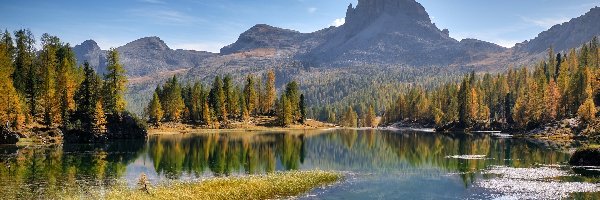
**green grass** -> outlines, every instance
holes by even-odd
[[[290,172],[280,172],[263,175],[257,175],[237,177],[228,177],[207,179],[199,182],[178,182],[163,186],[149,187],[148,192],[137,189],[133,189],[125,187],[116,187],[106,192],[100,196],[92,195],[104,199],[124,199],[128,200],[145,199],[205,199],[209,200],[234,199],[275,199],[296,196],[307,192],[314,188],[325,186],[335,183],[342,178],[341,174],[335,172],[319,171],[292,171]],[[76,199],[83,197],[79,196]]]

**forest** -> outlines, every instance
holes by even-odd
[[[275,126],[287,126],[298,123],[303,124],[306,118],[304,95],[300,93],[299,85],[294,81],[287,83],[281,95],[277,98],[275,83],[276,79],[274,70],[269,70],[266,75],[266,81],[255,77],[251,74],[247,75],[243,85],[235,84],[231,75],[227,75],[223,77],[216,76],[211,86],[205,86],[199,81],[183,84],[174,76],[163,84],[156,87],[152,98],[145,111],[147,117],[150,123],[158,125],[163,122],[181,122],[194,125],[203,125],[210,128],[226,127],[232,122],[238,122],[247,123],[251,117],[266,116],[276,116],[276,120],[266,125]]]
[[[146,136],[144,124],[134,115],[125,110],[126,102],[124,97],[127,81],[124,68],[119,62],[119,54],[114,48],[109,51],[107,62],[107,73],[101,77],[87,63],[82,66],[77,66],[75,56],[69,43],[62,43],[58,37],[44,34],[39,38],[41,49],[36,49],[36,39],[28,28],[14,31],[14,37],[6,30],[0,36],[0,111],[0,118],[2,122],[3,131],[15,132],[22,130],[41,129],[58,129],[64,132],[64,140],[70,142],[98,142],[105,141],[110,138],[142,138]]]
[[[447,129],[455,128],[476,130],[480,129],[515,130],[520,131],[533,129],[565,119],[578,118],[584,126],[591,129],[598,123],[596,106],[600,101],[600,48],[598,38],[593,38],[590,42],[583,45],[579,48],[556,54],[551,47],[548,51],[546,59],[532,66],[526,66],[499,74],[468,74],[458,83],[448,83],[434,89],[426,89],[420,86],[412,87],[398,94],[396,101],[387,106],[383,119],[388,124],[396,122],[417,122],[423,124],[435,124],[438,128]]]

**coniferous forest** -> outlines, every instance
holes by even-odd
[[[287,83],[281,95],[277,98],[275,83],[275,72],[271,70],[267,72],[265,81],[252,75],[247,75],[243,84],[235,84],[231,75],[227,75],[223,77],[216,76],[211,86],[206,86],[199,82],[182,84],[175,75],[155,89],[152,99],[145,110],[146,115],[150,123],[158,125],[162,122],[181,122],[194,125],[203,125],[210,128],[226,127],[231,123],[238,122],[247,123],[251,117],[266,116],[276,117],[276,121],[266,125],[275,126],[285,126],[304,122],[306,118],[304,96],[300,93],[298,84],[294,81]]]
[[[119,61],[119,54],[114,48],[109,51],[107,63],[107,73],[102,76],[98,74],[86,63],[82,66],[77,66],[75,56],[69,43],[61,42],[59,38],[45,33],[40,37],[38,42],[29,29],[16,30],[13,34],[5,30],[1,35],[0,50],[0,95],[0,119],[3,124],[3,131],[14,132],[22,130],[36,130],[45,129],[56,134],[56,130],[63,132],[65,141],[72,142],[101,142],[113,138],[142,138],[146,136],[144,123],[134,115],[125,110],[126,102],[124,97],[127,81],[124,68]],[[38,43],[41,49],[35,49]]]
[[[550,48],[547,53],[546,59],[533,66],[525,66],[518,68],[513,68],[504,73],[494,74],[487,73],[481,74],[472,73],[467,75],[458,83],[448,83],[437,88],[428,90],[418,86],[409,89],[399,94],[395,102],[389,105],[383,117],[384,122],[389,124],[394,122],[417,123],[434,125],[441,130],[463,129],[480,130],[511,130],[520,131],[533,129],[565,119],[578,118],[587,132],[593,132],[598,124],[596,106],[600,101],[600,48],[598,38],[594,39],[579,48],[557,53]]]

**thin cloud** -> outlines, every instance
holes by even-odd
[[[145,3],[158,4],[165,4],[167,3],[161,0],[139,0],[137,1]]]
[[[523,17],[522,15],[521,19],[526,22],[540,27],[547,28],[551,27],[557,24],[561,24],[561,23],[569,21],[570,19],[566,17],[550,18],[545,18],[535,19],[527,17]]]
[[[335,19],[332,23],[331,25],[334,26],[338,27],[344,24],[345,24],[345,18],[337,18],[339,19]]]
[[[176,10],[168,9],[164,8],[156,9],[143,8],[141,9],[136,9],[129,11],[135,16],[153,19],[153,21],[160,24],[173,25],[189,25],[203,20],[201,20],[195,17]]]
[[[316,12],[317,10],[317,8],[315,7],[311,7],[307,9],[308,13],[312,13],[311,14]]]

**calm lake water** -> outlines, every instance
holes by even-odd
[[[499,183],[538,185],[551,184],[544,190],[558,190],[571,187],[562,183],[580,183],[589,188],[595,189],[600,179],[594,169],[572,169],[564,165],[569,160],[569,154],[539,143],[521,139],[511,139],[495,138],[486,134],[440,134],[412,131],[342,130],[280,133],[221,133],[150,136],[147,141],[126,141],[100,145],[67,145],[18,147],[14,146],[0,146],[0,198],[17,199],[46,198],[59,197],[63,192],[75,191],[84,192],[92,189],[105,188],[114,184],[125,182],[133,186],[142,172],[147,174],[152,183],[164,183],[175,180],[196,180],[209,177],[265,173],[275,171],[319,169],[340,171],[345,174],[345,180],[331,187],[316,189],[300,197],[307,199],[474,199],[534,197],[539,194],[500,188]],[[537,171],[560,173],[557,177],[551,176],[533,179],[523,178],[510,179],[489,171],[499,169],[510,171],[514,168],[542,169]],[[600,198],[599,192],[575,193],[566,192],[568,198]],[[558,188],[552,188],[554,183],[558,184]],[[532,172],[521,172],[528,175]]]

